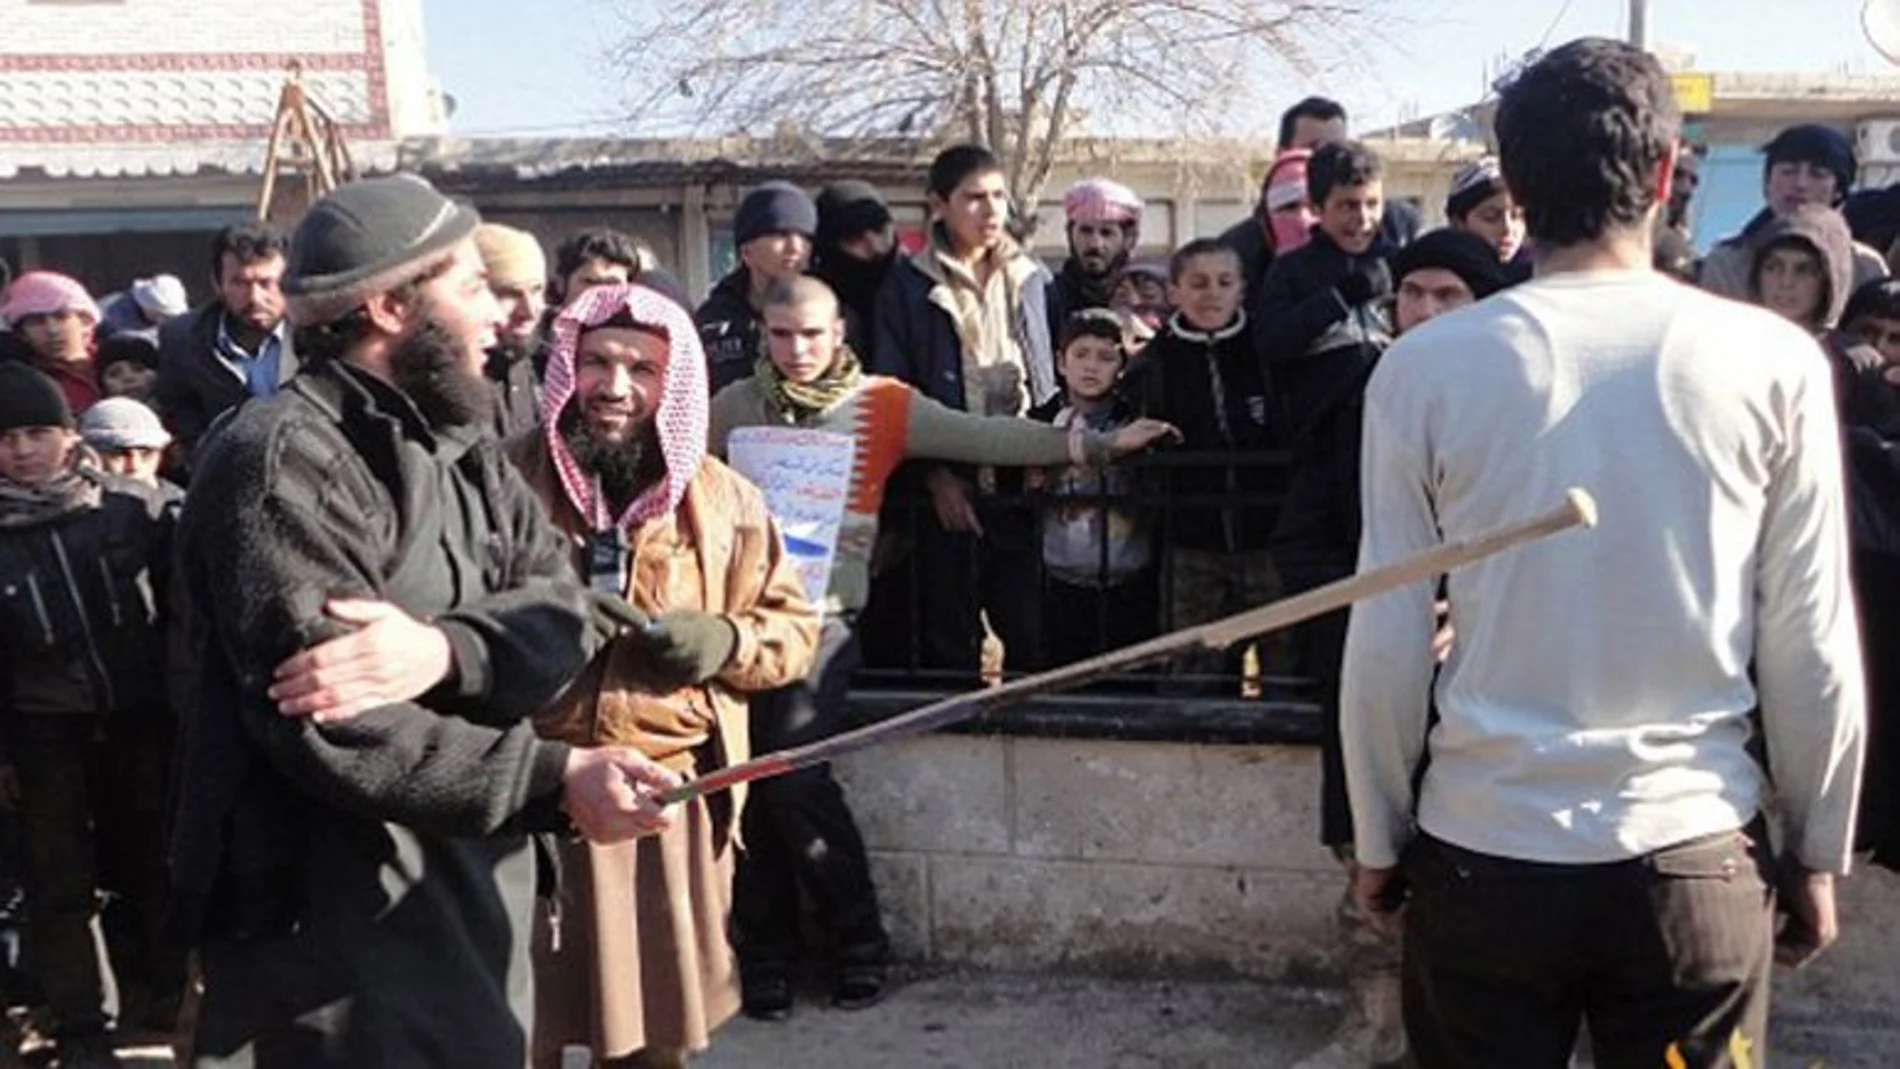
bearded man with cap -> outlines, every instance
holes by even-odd
[[[1825,208],[1840,208],[1856,178],[1858,166],[1851,143],[1841,133],[1820,124],[1801,124],[1783,130],[1763,148],[1763,174],[1764,206],[1739,233],[1718,243],[1701,262],[1697,282],[1706,291],[1741,301],[1751,301],[1751,274],[1771,223],[1810,203]],[[1888,276],[1887,265],[1880,252],[1856,241],[1853,246],[1853,289]]]
[[[1131,188],[1105,178],[1088,178],[1073,184],[1063,197],[1069,257],[1055,277],[1047,306],[1051,338],[1060,336],[1070,314],[1089,308],[1112,308],[1116,282],[1139,242],[1143,202]]]
[[[747,694],[799,682],[810,669],[818,644],[819,620],[758,489],[707,453],[709,421],[704,359],[693,324],[677,303],[638,283],[594,288],[561,311],[553,326],[541,431],[508,448],[595,590],[651,624],[613,641],[539,722],[544,735],[581,748],[629,743],[679,776],[692,777],[750,758]],[[711,1031],[740,1008],[736,963],[727,939],[737,822],[746,794],[736,790],[686,802],[671,830],[634,843],[569,845],[562,857],[572,893],[561,903],[546,945],[535,948],[539,999],[534,1065],[559,1066],[562,1045],[586,1044],[608,1065],[671,1069],[708,1044]]]
[[[818,219],[816,204],[802,189],[783,181],[769,181],[750,191],[739,204],[733,223],[733,237],[739,264],[717,284],[694,314],[708,367],[708,383],[713,394],[729,383],[749,376],[755,363],[764,356],[761,310],[765,293],[774,280],[795,278],[805,272],[810,262]]]
[[[545,342],[541,329],[548,278],[547,259],[538,239],[529,232],[495,223],[482,223],[474,234],[486,270],[489,290],[501,307],[503,319],[495,344],[489,348],[484,373],[496,390],[494,425],[497,436],[505,440],[530,431],[539,421],[538,381],[536,371]]]
[[[522,1067],[528,1059],[532,1006],[528,940],[538,865],[527,832],[573,824],[593,839],[622,840],[663,827],[669,819],[652,796],[678,779],[630,748],[575,749],[537,735],[529,718],[577,676],[610,633],[610,618],[573,577],[564,544],[489,432],[493,392],[481,371],[500,319],[472,236],[479,218],[412,175],[353,182],[317,201],[296,230],[284,293],[306,370],[276,395],[245,405],[204,445],[180,526],[180,606],[189,670],[173,680],[184,720],[172,856],[177,893],[196,919],[205,990],[193,1044],[197,1067]]]

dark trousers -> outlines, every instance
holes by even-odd
[[[1012,672],[1036,671],[1043,665],[1040,606],[1041,564],[1035,513],[1021,502],[1005,503],[979,496],[976,508],[985,533],[982,538],[945,531],[928,510],[919,518],[916,560],[923,668],[977,673],[984,630],[980,613],[987,613],[989,624],[1003,644],[1006,669]]]
[[[1402,966],[1405,1026],[1421,1069],[1561,1069],[1568,1066],[1580,1023],[1588,1023],[1598,1069],[1652,1069],[1671,1064],[1696,1069],[1737,1066],[1735,1051],[1746,1050],[1747,1065],[1767,1065],[1766,1031],[1774,915],[1773,883],[1762,837],[1754,829],[1693,840],[1630,861],[1596,865],[1539,864],[1477,854],[1422,835],[1404,861],[1412,895],[1405,916]]]
[[[1045,621],[1044,653],[1048,667],[1067,665],[1101,653],[1133,645],[1157,635],[1159,623],[1159,588],[1156,570],[1147,569],[1110,588],[1074,585],[1051,576],[1043,592],[1042,614]]]
[[[800,891],[811,897],[820,927],[840,961],[881,962],[889,953],[864,844],[843,793],[827,763],[752,784],[741,821],[746,848],[737,861],[733,911],[736,947],[743,967],[784,966],[797,959],[800,949]],[[754,752],[764,754],[825,739],[844,728],[847,686],[859,663],[858,643],[850,625],[834,618],[826,620],[814,669],[804,682],[753,697],[749,711]]]
[[[106,905],[101,921],[120,993],[122,1015],[143,1016],[155,1000],[175,1002],[183,987],[183,957],[161,949],[166,887],[164,864],[164,752],[139,752],[133,745],[76,740],[15,742],[12,755],[21,782],[27,904],[26,959],[47,1000],[60,1035],[94,1034],[105,1027],[104,992],[91,925],[105,891]]]

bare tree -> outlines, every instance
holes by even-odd
[[[613,57],[620,73],[645,90],[635,98],[635,122],[671,124],[687,121],[707,131],[874,139],[967,140],[987,145],[1005,160],[1018,204],[1035,205],[1067,138],[1086,123],[1092,133],[1214,137],[1261,123],[1275,109],[1263,100],[1262,85],[1276,75],[1310,73],[1328,50],[1352,34],[1376,0],[618,0],[630,24]]]

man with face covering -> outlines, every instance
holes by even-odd
[[[526,1063],[533,998],[527,962],[537,862],[526,832],[563,828],[562,811],[589,837],[613,841],[660,829],[669,820],[651,796],[678,779],[631,748],[581,749],[538,737],[529,718],[580,673],[604,638],[603,615],[563,559],[564,545],[487,427],[494,393],[481,368],[500,320],[472,235],[479,219],[412,175],[352,182],[320,200],[299,224],[284,289],[306,370],[274,396],[246,404],[205,443],[179,528],[181,666],[172,673],[174,702],[183,717],[171,858],[176,891],[197,918],[205,991],[192,1047],[199,1069],[392,1066],[518,1069]]]
[[[1143,204],[1139,196],[1126,186],[1105,178],[1088,178],[1071,185],[1064,198],[1067,238],[1071,254],[1054,280],[1048,307],[1051,337],[1058,337],[1070,314],[1088,308],[1111,308],[1116,282],[1138,244]]]
[[[707,368],[694,324],[679,305],[638,284],[597,287],[564,309],[553,325],[541,432],[515,443],[510,452],[570,545],[596,592],[624,599],[625,611],[651,620],[610,645],[539,722],[543,734],[583,748],[627,743],[680,776],[692,777],[750,757],[746,694],[802,680],[816,653],[819,623],[758,489],[706,453],[708,438]],[[576,844],[563,857],[569,895],[536,964],[544,989],[537,1016],[536,1065],[557,1066],[563,1044],[586,1044],[610,1065],[674,1068],[708,1044],[710,1032],[740,1008],[736,966],[725,935],[733,875],[734,830],[745,795],[738,790],[686,803],[672,831],[640,843],[605,847]]]

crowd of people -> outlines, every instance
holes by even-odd
[[[1142,198],[1110,177],[1080,180],[1062,198],[1069,255],[1054,271],[1027,251],[999,158],[978,145],[948,147],[929,166],[922,245],[906,250],[874,186],[760,184],[735,211],[736,267],[696,304],[647,247],[608,227],[581,230],[554,251],[403,174],[350,183],[319,201],[290,235],[258,223],[220,232],[207,262],[213,299],[194,309],[170,274],[99,300],[53,264],[12,276],[0,298],[0,788],[14,831],[0,846],[23,903],[27,952],[12,986],[68,1068],[110,1066],[116,1039],[175,1034],[195,1066],[554,1065],[572,1044],[615,1066],[683,1066],[734,1013],[785,1020],[807,957],[822,958],[841,1009],[879,1001],[892,955],[864,845],[842,788],[824,765],[667,807],[659,792],[750,756],[824,739],[852,724],[846,691],[867,662],[979,677],[992,633],[1010,672],[1038,671],[1258,605],[1526,513],[1578,482],[1605,499],[1596,551],[1539,550],[1172,669],[1159,694],[1239,696],[1238,667],[1315,679],[1325,730],[1321,837],[1348,869],[1340,923],[1356,997],[1339,1033],[1303,1067],[1561,1065],[1586,1017],[1603,1065],[1720,1065],[1735,1043],[1765,1044],[1765,968],[1746,901],[1706,916],[1691,890],[1615,914],[1613,936],[1578,919],[1653,874],[1756,873],[1795,903],[1794,958],[1831,939],[1831,883],[1853,847],[1900,868],[1900,760],[1884,702],[1900,698],[1900,282],[1887,277],[1900,248],[1873,202],[1852,205],[1853,146],[1828,126],[1794,126],[1764,147],[1762,213],[1697,263],[1685,233],[1696,168],[1653,59],[1589,40],[1553,52],[1505,91],[1496,156],[1462,167],[1435,230],[1385,189],[1383,161],[1324,97],[1290,107],[1249,219],[1143,261]],[[759,426],[825,431],[851,441],[854,461],[827,585],[806,590],[761,491],[725,462],[734,433]],[[1590,972],[1588,948],[1637,942],[1659,914],[1727,973],[1644,986],[1675,950]],[[1754,733],[1764,736],[1792,884],[1770,874]],[[1523,917],[1488,959],[1459,935]],[[1405,876],[1413,888],[1403,944],[1386,936]],[[1863,668],[1869,774],[1857,792]]]

